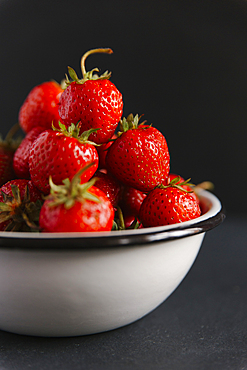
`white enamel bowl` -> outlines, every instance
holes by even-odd
[[[220,201],[208,191],[201,191],[201,204],[206,210],[205,214],[195,220],[176,225],[119,232],[77,234],[40,234],[9,232],[0,232],[0,329],[15,333],[28,335],[58,337],[86,335],[111,330],[131,323],[149,313],[159,305],[176,289],[191,267],[197,255],[206,232],[223,222],[224,215]]]

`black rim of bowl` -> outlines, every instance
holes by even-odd
[[[0,248],[23,249],[43,250],[64,249],[68,250],[77,249],[107,248],[112,247],[135,246],[178,239],[191,236],[209,231],[222,223],[225,218],[225,213],[222,206],[214,215],[203,220],[200,218],[193,220],[193,223],[182,223],[167,229],[162,227],[141,229],[139,230],[145,230],[145,232],[135,233],[130,233],[114,232],[110,234],[108,233],[103,233],[99,235],[82,236],[78,234],[74,236],[69,233],[58,237],[51,234],[47,237],[43,238],[43,235],[29,234],[28,237],[20,233],[14,235],[10,233],[3,233],[0,237]]]

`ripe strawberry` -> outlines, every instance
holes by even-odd
[[[0,231],[37,231],[38,227],[39,214],[42,203],[42,196],[38,189],[35,188],[31,181],[23,179],[9,181],[0,188]]]
[[[111,173],[120,181],[129,186],[144,192],[150,191],[160,184],[164,178],[168,176],[170,165],[170,158],[167,143],[165,137],[154,127],[142,124],[139,125],[139,118],[137,114],[134,118],[132,114],[125,118],[120,122],[121,134],[110,147],[106,157],[106,164]]]
[[[96,147],[99,157],[99,169],[106,169],[106,157],[108,149],[112,144],[117,137],[115,134],[114,134],[110,141],[108,141],[108,142]]]
[[[59,103],[59,114],[64,124],[69,125],[73,123],[81,122],[81,130],[84,131],[91,129],[99,129],[98,131],[92,134],[92,140],[99,144],[107,142],[113,135],[123,112],[123,106],[122,95],[113,83],[109,79],[111,74],[107,71],[101,76],[93,75],[94,71],[98,71],[98,69],[94,69],[90,72],[86,72],[85,67],[85,61],[88,55],[99,52],[108,53],[112,53],[112,49],[93,49],[88,52],[82,57],[81,64],[83,79],[80,80],[73,69],[69,67],[69,74],[72,79],[72,83],[67,77],[66,81],[68,86],[61,96]]]
[[[171,183],[173,180],[173,183],[175,178],[179,184],[183,183],[185,184],[181,185],[183,189],[184,189],[189,192],[198,203],[198,204],[200,203],[199,198],[195,191],[194,191],[192,186],[188,185],[184,178],[175,174],[169,174],[167,182],[167,184]]]
[[[103,231],[110,231],[112,228],[114,216],[114,211],[111,202],[101,190],[93,186],[95,179],[83,184],[80,184],[81,173],[89,170],[88,169],[89,165],[78,172],[71,181],[67,179],[63,181],[63,185],[56,186],[51,180],[51,192],[45,201],[42,207],[39,220],[41,229],[44,232],[80,232]]]
[[[95,163],[89,169],[82,174],[82,181],[85,182],[91,178],[97,169],[98,165],[98,155],[93,143],[87,140],[92,131],[88,131],[79,136],[80,125],[71,125],[67,130],[65,126],[60,123],[60,130],[49,130],[43,131],[33,143],[30,150],[29,163],[29,169],[31,178],[35,186],[41,191],[46,194],[50,193],[49,176],[52,176],[53,181],[58,185],[62,184],[62,181],[65,177],[71,179],[81,168],[90,163]]]
[[[41,84],[34,87],[29,93],[20,109],[19,114],[19,119],[20,125],[24,132],[29,132],[33,128],[37,126],[43,127],[44,130],[52,128],[52,122],[55,127],[59,121],[58,106],[59,98],[63,91],[60,85],[53,81],[49,82],[45,82]]]
[[[29,166],[29,159],[30,149],[33,143],[39,135],[39,134],[45,130],[41,127],[36,127],[32,128],[27,134],[15,152],[13,160],[13,166],[15,173],[19,178],[26,179],[30,179]]]
[[[10,129],[4,141],[0,136],[0,187],[8,181],[13,179],[16,177],[13,168],[13,158],[16,150],[20,144],[21,140],[22,139],[18,139],[14,140],[13,136],[18,129],[19,129],[19,125],[15,125]]]
[[[119,201],[119,205],[121,208],[125,217],[129,216],[133,216],[134,218],[138,216],[141,205],[147,194],[140,191],[131,187],[125,186],[122,192],[121,196],[121,200]]]
[[[198,203],[191,194],[182,187],[183,183],[179,184],[176,178],[175,181],[167,185],[161,185],[150,192],[144,200],[141,206],[139,216],[144,227],[160,226],[184,222],[198,217],[202,214]]]
[[[136,217],[132,215],[126,215],[128,216],[123,215],[124,219],[125,229],[142,229],[142,225],[139,222],[137,218],[138,217]]]
[[[114,208],[115,207],[116,207],[118,203],[120,197],[121,191],[121,186],[119,182],[112,175],[108,173],[103,173],[97,170],[93,178],[97,179],[96,180],[94,186],[98,188],[104,192],[111,202]]]

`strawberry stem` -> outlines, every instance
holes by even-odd
[[[170,187],[173,187],[178,189],[184,192],[189,193],[193,192],[192,188],[191,191],[188,190],[182,187],[185,185],[187,185],[191,187],[194,187],[195,185],[191,183],[190,182],[191,179],[190,178],[184,181],[180,182],[182,177],[178,176],[177,177],[170,181],[167,185],[161,184],[157,186],[157,188],[166,189]]]
[[[22,137],[19,137],[15,139],[13,139],[14,135],[17,133],[20,128],[20,127],[19,123],[17,123],[11,127],[6,136],[4,140],[0,134],[0,145],[14,151],[17,149],[20,144],[22,140]]]
[[[125,224],[123,214],[121,209],[118,205],[117,209],[117,213],[119,220],[119,229],[121,230],[125,230]]]
[[[212,191],[214,188],[214,184],[212,182],[208,181],[205,181],[201,183],[196,185],[194,188],[195,193],[196,192],[199,191],[203,189],[203,190],[207,190]]]
[[[5,139],[7,142],[10,141],[20,128],[20,127],[19,123],[16,123],[8,132]]]
[[[113,53],[112,49],[108,48],[96,48],[98,49],[93,49],[88,51],[82,56],[81,61],[81,69],[83,77],[83,79],[86,78],[87,74],[85,66],[85,61],[88,56],[95,53],[104,53],[111,54]]]
[[[127,118],[123,117],[123,119],[121,119],[119,123],[119,127],[120,131],[119,130],[118,135],[119,137],[122,133],[132,129],[136,129],[142,125],[143,125],[147,122],[145,121],[144,121],[141,123],[139,122],[141,118],[143,115],[140,116],[137,114],[134,116],[132,113],[128,115]]]

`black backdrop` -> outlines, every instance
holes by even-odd
[[[247,153],[246,143],[247,131],[247,1],[150,0],[146,1],[90,0],[86,1],[60,0],[51,1],[19,0],[0,0],[0,73],[1,77],[0,124],[3,135],[17,121],[18,111],[27,94],[35,85],[51,79],[59,81],[63,78],[69,64],[80,73],[80,58],[85,51],[97,47],[111,47],[114,51],[113,55],[93,55],[87,61],[87,70],[97,66],[103,71],[107,69],[112,71],[112,80],[123,94],[124,102],[124,116],[131,112],[143,114],[145,119],[159,129],[166,136],[171,156],[171,170],[187,178],[191,177],[194,184],[209,179],[215,184],[215,192],[223,201],[228,212],[246,212],[247,204],[246,189],[247,177],[246,173]]]

